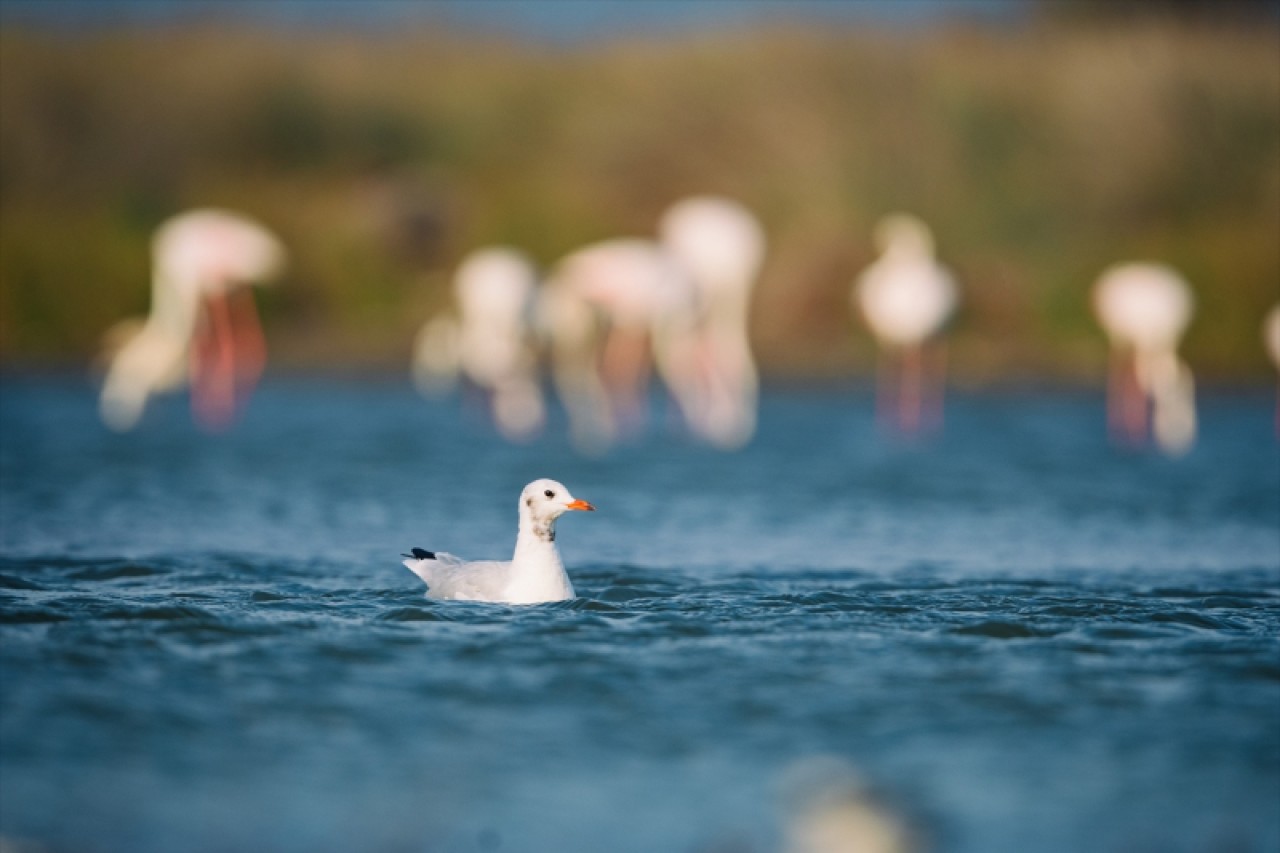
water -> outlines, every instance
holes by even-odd
[[[579,459],[556,437],[523,448],[502,445],[476,416],[415,399],[400,383],[287,382],[264,387],[237,432],[213,439],[194,431],[181,398],[162,402],[134,435],[109,435],[94,422],[92,390],[82,383],[8,378],[2,387],[0,470],[0,840],[35,840],[65,851],[773,851],[781,846],[795,767],[823,755],[849,762],[936,851],[1273,851],[1280,843],[1280,461],[1266,396],[1206,399],[1201,444],[1184,460],[1120,453],[1107,446],[1099,399],[1079,395],[955,399],[944,440],[918,448],[877,439],[865,395],[780,392],[766,396],[759,439],[744,453],[725,456],[663,434],[599,460]],[[478,557],[505,557],[514,542],[516,493],[536,476],[556,477],[600,510],[562,519],[558,539],[581,599],[527,608],[428,602],[397,554],[414,545]]]

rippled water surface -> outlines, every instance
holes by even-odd
[[[780,848],[797,796],[787,780],[820,755],[845,761],[936,851],[1276,851],[1280,840],[1280,464],[1267,397],[1209,397],[1202,405],[1202,443],[1181,461],[1114,451],[1105,440],[1100,400],[1085,395],[956,399],[944,439],[915,448],[877,438],[863,394],[778,392],[765,398],[759,439],[740,455],[718,455],[664,432],[598,460],[575,458],[560,439],[507,447],[474,415],[416,399],[398,383],[280,383],[264,388],[233,434],[209,439],[193,430],[181,399],[162,401],[134,435],[109,435],[97,425],[87,384],[8,378],[2,386],[0,577],[0,839],[37,841],[54,851],[772,851]],[[415,545],[476,557],[507,557],[514,539],[516,493],[537,476],[557,477],[600,510],[561,520],[558,540],[581,598],[560,604],[520,608],[425,601],[420,581],[399,565],[399,552]]]

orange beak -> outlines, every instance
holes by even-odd
[[[567,509],[571,510],[594,511],[595,507],[588,502],[578,499],[576,499],[568,504],[567,505]]]

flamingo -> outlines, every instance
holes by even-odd
[[[955,309],[959,297],[952,274],[934,259],[934,244],[930,230],[920,219],[906,214],[894,214],[883,219],[875,229],[875,241],[882,254],[856,279],[851,295],[852,306],[861,313],[880,346],[877,392],[877,412],[879,421],[909,435],[940,424],[945,373],[945,350],[938,334]]]
[[[191,384],[193,412],[199,424],[214,431],[228,427],[253,390],[265,364],[265,341],[249,286],[271,282],[283,268],[286,253],[277,238],[263,226],[239,214],[215,209],[198,209],[181,214],[163,223],[152,240],[152,303],[145,321],[124,321],[107,334],[109,341],[122,341],[111,358],[100,397],[100,414],[107,427],[124,432],[138,424],[150,396]]]
[[[683,269],[696,292],[699,328],[694,367],[701,387],[696,395],[690,395],[687,415],[694,431],[713,444],[729,450],[744,445],[755,431],[758,388],[758,376],[748,337],[749,302],[765,252],[764,231],[746,206],[728,199],[706,196],[680,200],[662,215],[658,229],[662,245]]]
[[[693,383],[689,377],[692,356],[693,292],[681,268],[658,244],[644,239],[623,238],[593,244],[573,252],[558,263],[547,280],[541,297],[540,318],[550,339],[553,378],[567,409],[574,444],[586,452],[600,452],[619,438],[642,428],[646,415],[646,400],[651,368],[655,364],[682,408],[692,406]]]
[[[1177,356],[1177,347],[1193,315],[1193,298],[1187,282],[1167,265],[1151,263],[1128,263],[1109,267],[1100,277],[1093,290],[1093,306],[1099,322],[1110,340],[1112,349],[1108,395],[1109,422],[1113,435],[1123,442],[1138,445],[1146,442],[1148,431],[1162,450],[1174,455],[1187,451],[1194,441],[1196,429],[1194,382],[1190,368]]]
[[[529,317],[537,282],[535,266],[518,250],[505,247],[490,247],[473,252],[463,260],[454,277],[454,292],[457,315],[437,317],[425,324],[415,345],[414,378],[423,393],[433,393],[447,385],[459,373],[487,394],[491,414],[500,432],[511,441],[531,438],[545,422],[545,408],[537,379],[536,360]]]
[[[1280,304],[1276,304],[1267,314],[1263,326],[1263,337],[1266,350],[1273,364],[1280,370]],[[1278,385],[1277,392],[1276,419],[1276,428],[1277,438],[1280,438],[1280,385]]]

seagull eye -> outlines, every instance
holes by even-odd
[[[544,495],[548,498],[552,498],[556,495],[555,494],[552,490],[545,490]]]

